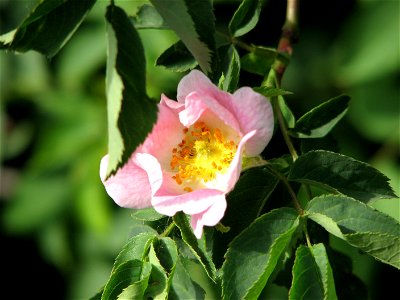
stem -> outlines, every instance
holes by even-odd
[[[173,222],[171,222],[168,226],[164,231],[165,232],[162,232],[160,236],[165,237],[167,237],[175,226],[175,223]]]
[[[303,232],[304,231],[308,247],[312,247],[312,246],[308,232],[307,225],[306,221],[304,224]]]
[[[292,199],[293,204],[299,215],[303,215],[304,213],[304,212],[295,193],[291,187],[288,181],[285,176],[284,176],[280,173],[272,168],[271,166],[267,164],[266,167],[279,178],[286,187]]]

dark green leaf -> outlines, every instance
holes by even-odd
[[[223,79],[222,89],[229,92],[233,92],[237,89],[237,85],[239,80],[240,66],[240,58],[238,53],[234,46],[230,45],[228,49],[224,59],[222,61],[223,75],[224,81]]]
[[[161,264],[167,273],[171,273],[173,270],[177,261],[178,257],[178,253],[177,246],[174,241],[170,238],[166,237],[162,237],[164,238],[159,239],[155,249],[156,251],[157,256],[160,261]]]
[[[107,7],[106,20],[107,18],[108,45],[107,78],[108,131],[109,135],[109,161],[107,173],[108,175],[113,173],[127,161],[138,145],[143,142],[152,128],[157,116],[157,107],[155,103],[150,102],[146,94],[145,79],[145,60],[143,48],[139,37],[124,11],[118,7],[111,5]]]
[[[272,64],[275,60],[276,56],[276,51],[275,49],[258,46],[254,47],[254,51],[242,56],[241,61],[241,68],[246,71],[255,74],[263,76],[268,73],[270,69]]]
[[[140,6],[135,16],[130,19],[133,21],[135,29],[167,29],[168,27],[165,23],[163,19],[154,7],[150,5],[146,4],[145,4],[141,6]]]
[[[330,266],[325,248],[323,244],[318,244],[311,247],[300,245],[296,252],[296,257],[293,268],[293,280],[289,295],[289,299],[323,299],[328,300],[333,299],[337,299],[334,282],[332,270]]]
[[[282,254],[290,243],[292,236],[299,224],[299,219],[295,210],[288,208],[281,208],[272,211],[259,218],[233,240],[225,256],[226,259],[222,268],[222,279],[223,299],[257,299],[264,287],[269,277],[275,268]]]
[[[296,123],[294,129],[290,133],[292,136],[300,138],[318,138],[323,137],[330,132],[333,127],[337,124],[347,111],[349,100],[350,102],[350,96],[342,95],[331,99],[314,108],[301,117]]]
[[[192,280],[188,272],[185,268],[182,262],[183,257],[180,257],[177,262],[175,270],[173,276],[172,280],[171,291],[169,295],[168,294],[168,299],[174,299],[172,300],[179,299],[183,300],[190,299],[205,299],[204,290],[197,284]]]
[[[214,71],[216,60],[216,49],[214,37],[215,31],[214,16],[211,1],[197,0],[177,0],[173,1],[157,0],[151,0],[151,2],[168,25],[176,33],[199,64],[201,68],[205,73],[210,74]]]
[[[261,0],[244,0],[240,5],[229,24],[229,29],[232,36],[237,37],[243,35],[247,33],[255,27],[258,21],[261,10]]]
[[[64,45],[76,30],[96,1],[96,0],[77,1],[71,0],[45,0],[40,2],[18,28],[13,32],[0,36],[0,48],[20,52],[25,52],[29,50],[35,50],[49,57],[54,56]]]
[[[179,41],[174,44],[166,50],[157,58],[156,65],[165,67],[169,70],[176,72],[184,72],[192,69],[197,66],[197,62],[193,56],[182,42],[183,41]]]
[[[147,255],[149,248],[152,243],[156,238],[156,233],[147,232],[135,236],[131,238],[118,255],[115,261],[114,265],[114,269],[124,262],[134,259],[143,261]]]
[[[288,178],[295,181],[315,185],[332,191],[336,191],[360,200],[367,202],[374,199],[385,198],[395,198],[396,196],[388,183],[388,178],[377,170],[365,163],[343,155],[331,152],[319,150],[321,151],[311,151],[299,157],[293,165]]]
[[[328,133],[325,137],[321,138],[309,139],[301,139],[301,151],[303,154],[310,151],[315,150],[323,150],[335,152],[339,152],[340,151],[337,140],[336,140],[332,134],[333,133]]]
[[[137,260],[130,260],[121,264],[116,268],[114,269],[112,274],[104,289],[104,291],[101,300],[125,299],[143,299],[144,293],[147,287],[152,267],[150,263]]]
[[[183,241],[187,244],[193,253],[203,266],[207,273],[210,278],[215,281],[216,277],[216,268],[211,258],[207,253],[207,252],[200,248],[197,238],[194,235],[187,218],[185,214],[179,211],[173,218],[174,221],[177,227],[180,229]]]
[[[310,201],[306,209],[306,215],[314,221],[322,226],[332,234],[346,241],[353,246],[357,247],[381,261],[396,267],[400,269],[400,223],[394,219],[357,200],[343,196],[335,195],[325,195],[315,198]]]

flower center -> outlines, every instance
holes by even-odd
[[[236,152],[237,144],[232,140],[226,139],[219,128],[211,128],[201,121],[196,123],[192,126],[183,130],[184,136],[181,142],[172,151],[172,156],[170,164],[172,170],[176,172],[172,177],[178,185],[184,186],[183,190],[187,192],[191,192],[194,186],[201,181],[205,183],[215,179],[218,173],[222,173],[226,172]]]

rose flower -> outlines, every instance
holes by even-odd
[[[110,197],[120,206],[138,209],[152,206],[157,212],[171,217],[180,210],[191,216],[191,225],[197,238],[201,237],[204,226],[214,226],[221,220],[226,209],[226,194],[232,190],[240,175],[243,156],[249,157],[258,156],[271,139],[274,123],[271,104],[265,97],[248,87],[242,87],[233,94],[220,90],[200,71],[194,70],[180,80],[177,92],[177,102],[161,95],[157,122],[143,144],[137,148],[128,161],[115,175],[105,180],[108,161],[108,154],[101,160],[100,175]]]

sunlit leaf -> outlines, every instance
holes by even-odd
[[[71,0],[44,0],[39,3],[17,29],[4,35],[0,36],[0,49],[6,49],[19,52],[25,52],[29,50],[35,50],[49,57],[54,56],[60,50],[73,34],[96,1],[96,0],[77,1]]]
[[[270,70],[272,64],[275,60],[277,54],[275,49],[259,46],[254,46],[254,51],[244,55],[241,58],[241,65],[242,69],[248,72],[263,76]]]
[[[134,211],[132,214],[132,217],[138,220],[145,221],[155,221],[165,217],[165,216],[158,213],[154,208],[150,207],[150,208],[139,209]]]
[[[243,35],[247,33],[255,27],[258,21],[261,10],[261,0],[244,0],[240,5],[229,24],[229,29],[232,36],[237,37]]]
[[[239,79],[240,67],[240,59],[239,55],[237,51],[232,44],[228,49],[224,59],[223,58],[222,64],[224,80],[222,85],[222,89],[229,92],[233,92],[236,90]]]
[[[147,4],[144,4],[138,8],[138,10],[135,16],[131,18],[133,22],[136,29],[168,29],[168,27],[165,23],[163,19],[156,9],[152,6]]]
[[[277,264],[281,255],[289,244],[293,235],[299,224],[298,216],[295,210],[288,208],[281,208],[272,211],[259,218],[233,240],[225,256],[225,261],[222,268],[222,279],[223,299],[257,299]]]
[[[160,262],[153,245],[151,245],[148,257],[149,261],[152,265],[151,275],[150,275],[148,288],[146,291],[145,299],[151,298],[152,299],[166,299],[168,294],[167,275]]]
[[[293,280],[289,295],[289,299],[323,299],[330,300],[337,299],[334,282],[332,270],[330,266],[325,248],[323,244],[319,244],[309,247],[300,245],[296,252],[296,257],[293,268]]]
[[[109,161],[107,175],[112,174],[127,161],[137,146],[143,142],[152,128],[157,116],[157,108],[156,103],[151,102],[148,98],[146,94],[145,58],[143,48],[139,37],[124,11],[118,7],[111,5],[107,8],[106,18],[107,22],[108,50],[107,73],[107,96],[108,118],[109,150]]]
[[[396,267],[400,269],[400,223],[394,219],[357,200],[343,196],[335,195],[324,195],[310,200],[306,209],[306,215],[314,221],[321,225],[329,232],[371,255],[383,262]]]
[[[331,191],[336,191],[360,200],[367,202],[374,199],[385,198],[397,198],[388,182],[388,178],[373,167],[365,163],[343,155],[332,152],[318,150],[316,151],[311,151],[299,157],[293,165],[289,177],[290,180],[316,185]]]
[[[196,0],[177,0],[173,1],[157,0],[151,0],[151,2],[168,25],[179,37],[197,61],[204,72],[210,75],[214,71],[216,60],[216,52],[214,36],[215,30],[213,9],[210,1]]]

